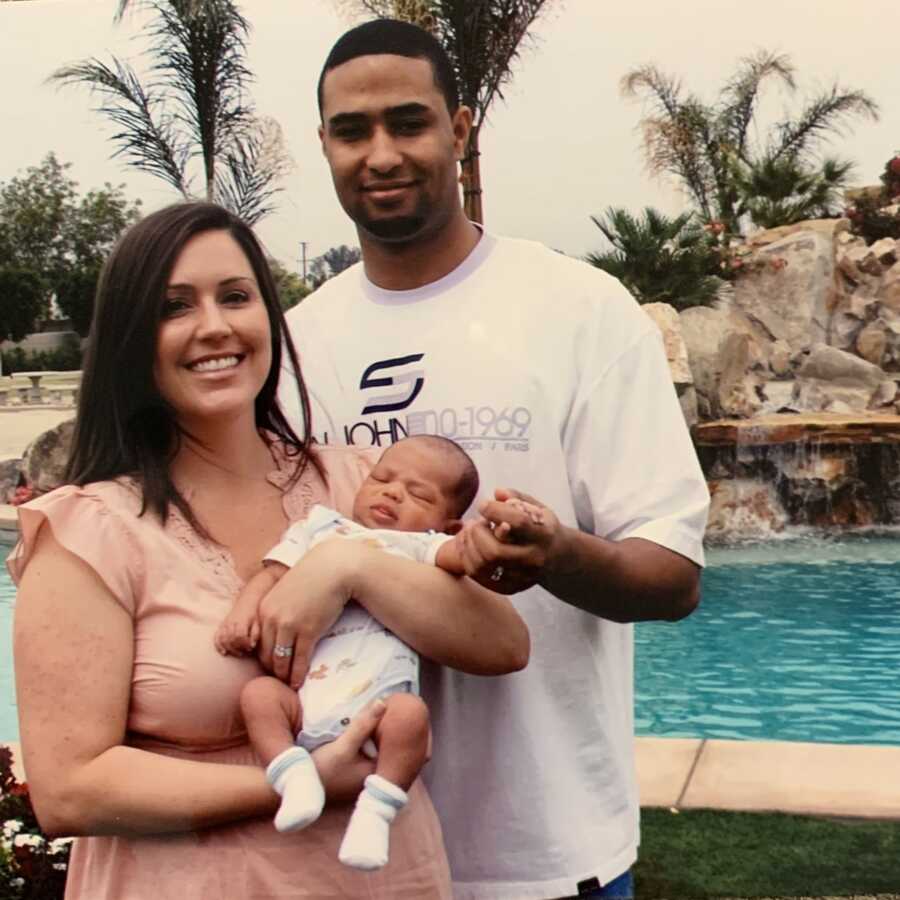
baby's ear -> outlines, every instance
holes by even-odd
[[[447,522],[443,530],[445,534],[456,535],[461,531],[463,524],[461,519],[452,519]]]

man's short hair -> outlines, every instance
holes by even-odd
[[[454,68],[445,50],[438,40],[426,31],[410,23],[393,19],[376,19],[362,24],[348,31],[337,40],[326,59],[318,82],[317,93],[320,117],[323,109],[323,86],[325,77],[329,71],[358,57],[383,54],[426,59],[431,65],[435,85],[443,95],[451,117],[459,107],[459,94]]]

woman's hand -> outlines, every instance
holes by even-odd
[[[361,545],[355,541],[330,540],[317,545],[286,573],[261,601],[259,609],[260,630],[259,659],[263,667],[296,690],[306,677],[314,647],[320,638],[338,618],[351,597],[352,584],[363,554]]]
[[[326,791],[328,802],[349,802],[357,797],[367,776],[375,772],[375,762],[361,752],[363,744],[372,737],[386,709],[385,702],[376,699],[358,713],[339,737],[313,751],[312,756]]]

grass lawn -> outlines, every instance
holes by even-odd
[[[641,857],[635,868],[636,896],[641,900],[681,900],[705,898],[885,897],[900,897],[900,822],[861,820],[836,820],[779,814],[739,813],[689,809],[676,814],[660,809],[643,809]]]

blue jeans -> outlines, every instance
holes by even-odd
[[[634,882],[632,872],[629,870],[600,888],[592,890],[588,893],[565,899],[567,900],[614,900],[634,900]]]

